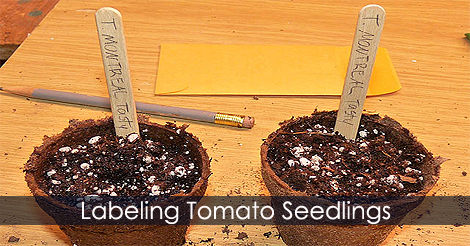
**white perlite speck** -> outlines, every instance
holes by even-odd
[[[398,183],[398,177],[394,175],[391,175],[386,178],[386,182],[390,185],[395,184],[393,183]]]
[[[411,173],[412,172],[417,174],[421,173],[421,171],[416,169],[410,168],[412,167],[408,167],[405,169],[405,173]]]
[[[368,136],[366,135],[368,135],[366,131],[359,131],[360,138],[361,136],[363,138]]]
[[[360,144],[360,147],[367,147],[368,146],[366,142],[364,142]]]
[[[94,144],[98,142],[101,138],[101,136],[95,136],[91,138],[90,138],[88,142],[90,144]]]
[[[155,146],[153,146],[153,141],[151,140],[145,140],[146,147],[149,148],[155,148]]]
[[[343,147],[339,147],[338,151],[339,150],[341,152],[343,152],[345,148]]]
[[[51,183],[55,185],[57,185],[61,184],[61,181],[55,180],[51,180]]]
[[[143,156],[143,161],[148,164],[152,162],[152,157],[147,155],[144,157]]]
[[[300,158],[302,153],[304,153],[305,149],[302,147],[295,147],[291,149],[291,153],[297,158]]]
[[[154,176],[150,176],[148,179],[149,182],[152,183],[155,181],[156,177]]]
[[[288,160],[288,162],[287,162],[290,167],[294,166],[295,165],[295,161],[293,160]]]
[[[80,166],[81,168],[85,170],[89,169],[90,165],[91,164],[86,163],[82,163]]]
[[[332,180],[331,182],[330,180],[330,184],[333,189],[337,191],[339,188],[338,186],[338,182],[336,180]]]
[[[373,133],[377,135],[379,133],[377,129],[373,129]]]
[[[70,153],[74,154],[79,152],[79,150],[78,149],[74,149],[70,151],[72,152]]]
[[[317,155],[313,155],[315,156],[312,156],[311,161],[312,161],[314,165],[320,165],[320,162],[324,160],[323,159]]]
[[[134,142],[139,136],[137,133],[133,133],[131,134],[127,137],[127,138],[130,143]]]
[[[179,166],[175,168],[175,171],[178,177],[182,177],[186,175],[186,171],[184,167],[180,166]]]
[[[349,154],[352,155],[356,155],[356,152],[354,151],[350,151]]]
[[[160,195],[160,187],[157,185],[153,185],[151,188],[151,193],[149,195],[153,196],[157,196]]]
[[[51,176],[55,174],[57,172],[53,169],[51,170],[48,172],[47,171],[47,176]]]
[[[303,166],[309,166],[311,162],[306,158],[303,157],[299,159],[300,164]]]
[[[110,196],[117,196],[117,192],[116,194],[114,191],[110,193]]]
[[[61,152],[66,152],[64,153],[71,151],[72,150],[71,147],[65,146],[67,147],[63,147],[59,148],[60,153]]]
[[[195,165],[194,163],[189,163],[188,166],[189,169],[194,169]]]

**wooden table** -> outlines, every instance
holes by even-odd
[[[214,97],[154,96],[153,91],[155,85],[160,43],[267,44],[332,45],[344,46],[351,45],[358,11],[370,1],[245,1],[236,3],[232,1],[99,1],[61,0],[0,71],[1,86],[22,85],[102,96],[106,96],[107,92],[94,19],[94,11],[103,6],[111,6],[120,10],[123,16],[132,78],[136,100],[170,105],[244,114],[256,117],[256,126],[250,130],[179,120],[177,124],[190,123],[189,131],[199,137],[212,159],[212,173],[206,195],[268,195],[260,171],[259,147],[265,137],[278,127],[277,123],[291,117],[310,114],[314,109],[331,110],[339,106],[339,97],[260,97],[258,101],[250,97]],[[399,1],[376,1],[387,10],[387,18],[380,45],[388,49],[403,87],[398,93],[367,98],[365,108],[396,119],[412,131],[432,153],[451,159],[442,165],[441,178],[432,193],[439,195],[470,195],[470,176],[464,176],[461,172],[470,170],[470,42],[464,39],[464,33],[470,31],[470,1]],[[30,195],[22,170],[34,147],[41,145],[43,136],[59,133],[67,126],[70,119],[100,118],[111,114],[99,109],[33,100],[1,93],[0,130],[0,195]],[[468,245],[469,226],[449,226],[409,226],[397,227],[384,244],[392,245]],[[263,233],[276,230],[270,226],[229,226],[232,231],[226,239],[221,226],[191,226],[186,240],[198,243],[209,238],[216,244],[283,245],[282,240],[272,237],[266,238]],[[20,238],[19,245],[64,245],[67,241],[66,236],[55,226],[10,226],[1,226],[0,244],[7,244],[8,237],[12,235]],[[239,232],[247,232],[248,238],[243,240],[235,239]],[[152,117],[153,121],[161,123],[174,119]],[[31,209],[43,213],[35,204]]]
[[[17,48],[31,33],[35,28],[59,0],[2,0],[0,6],[2,10],[0,13],[0,26],[2,27],[0,30],[0,63],[8,59]]]

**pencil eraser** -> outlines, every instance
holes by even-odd
[[[243,120],[242,127],[247,128],[251,128],[253,127],[255,123],[255,119],[254,118],[249,116],[245,116]]]

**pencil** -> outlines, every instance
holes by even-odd
[[[185,108],[168,106],[139,102],[135,102],[137,111],[145,113],[168,117],[179,118],[225,125],[243,128],[252,128],[254,125],[254,118],[249,116],[239,115]],[[109,98],[96,96],[92,96],[74,93],[37,88],[21,87],[14,86],[12,87],[0,87],[0,91],[8,92],[9,93],[26,97],[60,102],[105,108],[110,109],[110,102]]]

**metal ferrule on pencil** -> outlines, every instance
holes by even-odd
[[[214,117],[214,123],[218,124],[231,126],[242,127],[245,116],[239,115],[222,113],[218,112]]]

